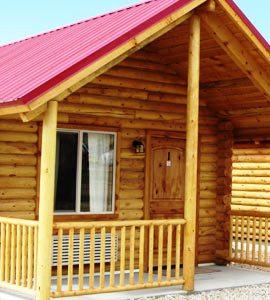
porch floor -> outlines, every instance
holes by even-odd
[[[250,285],[270,283],[270,272],[265,271],[246,269],[236,266],[216,266],[203,266],[198,268],[195,278],[195,291],[205,291],[226,288]],[[142,298],[149,296],[175,295],[176,294],[185,294],[185,292],[181,290],[181,286],[175,286],[173,287],[166,287],[140,290],[93,295],[74,297],[59,298],[57,299],[68,300],[76,299],[85,300],[126,300]],[[11,300],[34,299],[34,297],[22,295],[18,293],[10,292],[8,290],[1,288],[0,291],[0,300]],[[55,289],[55,283],[53,279],[52,288]]]

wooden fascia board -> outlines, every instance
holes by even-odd
[[[241,30],[246,36],[256,47],[265,58],[270,64],[270,54],[269,50],[265,48],[265,47],[262,43],[250,29],[241,18],[227,2],[226,0],[216,0],[217,2],[224,10],[237,27],[239,27]]]
[[[208,0],[197,0],[191,2],[177,11],[138,35],[131,40],[120,46],[116,49],[74,75],[38,98],[28,105],[29,109],[32,110],[53,99],[60,101],[84,85],[90,82],[95,78],[123,60],[130,55],[143,47],[152,41],[188,19],[192,14],[192,10]],[[0,109],[0,115],[1,113],[1,107]]]
[[[213,14],[203,13],[201,16],[202,20],[206,26],[206,27],[209,32],[218,43],[232,59],[244,72],[252,81],[257,88],[262,91],[265,96],[269,98],[270,96],[270,85],[269,76],[259,64],[255,61],[250,53],[241,44],[236,38],[220,20]]]

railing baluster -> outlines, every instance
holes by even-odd
[[[28,246],[27,263],[27,287],[31,289],[33,285],[33,248],[33,240],[34,242],[33,235],[33,227],[31,226],[29,227],[28,228]]]
[[[166,277],[168,282],[171,278],[171,266],[172,244],[172,226],[170,223],[167,227],[167,272]]]
[[[15,276],[16,256],[16,225],[14,224],[12,224],[11,231],[11,266],[10,279],[10,283],[13,284],[15,283]]]
[[[143,284],[144,280],[144,249],[145,233],[145,229],[144,225],[141,225],[140,228],[140,232],[139,249],[139,283],[142,284]]]
[[[6,231],[5,226],[7,226],[3,223],[1,223],[1,256],[0,273],[0,277],[1,281],[4,281],[5,277],[5,246],[6,248],[5,243],[6,240],[5,235]]]
[[[257,222],[255,217],[253,217],[253,226],[252,230],[253,228],[252,232],[253,236],[252,241],[252,259],[254,262],[255,257],[256,245],[256,222]]]
[[[21,285],[21,281],[22,263],[22,227],[21,225],[17,225],[16,245],[17,246],[16,251],[16,285]]]
[[[134,285],[134,260],[135,236],[135,227],[133,224],[130,229],[130,256],[129,275],[129,283],[130,285]]]
[[[37,255],[38,239],[38,226],[35,226],[34,229],[34,289],[36,289],[37,273]]]
[[[94,289],[94,281],[95,263],[95,227],[91,227],[90,232],[90,259],[89,276],[89,287],[90,289]]]
[[[27,230],[28,232],[27,227],[26,225],[23,225],[22,238],[22,286],[25,287],[26,287],[27,271]]]
[[[120,286],[124,286],[125,282],[125,260],[126,242],[126,227],[124,226],[122,227],[121,228],[121,241],[120,258]]]
[[[10,224],[6,224],[6,233],[5,250],[5,281],[8,282],[9,282],[10,270],[10,258],[11,244]]]
[[[149,267],[148,274],[148,282],[151,283],[153,282],[153,262],[154,244],[154,226],[152,223],[149,228],[149,253],[148,257],[149,261],[148,263]]]
[[[245,220],[243,216],[242,216],[240,220],[241,220],[241,248],[240,259],[243,260],[244,260],[244,220]]]
[[[246,242],[247,240],[246,245],[246,260],[249,260],[250,258],[250,237],[251,239],[250,232],[250,218],[248,215],[247,220],[247,232],[246,236],[247,236]]]
[[[162,280],[162,276],[163,258],[163,225],[159,225],[158,242],[158,282],[161,282]]]
[[[105,285],[105,251],[106,233],[106,229],[107,228],[103,227],[101,229],[101,243],[100,260],[100,288],[103,289],[104,289]]]
[[[59,293],[62,289],[62,254],[63,236],[63,230],[64,229],[60,228],[58,230],[58,235],[57,246],[58,244],[57,250],[58,248],[57,255],[57,290]]]
[[[72,291],[73,285],[73,264],[74,246],[74,228],[70,228],[69,231],[69,249],[68,254],[69,252],[68,259],[68,291]]]
[[[258,262],[261,262],[262,260],[262,220],[264,219],[260,218],[259,219],[259,235],[258,233],[259,240],[258,255]]]
[[[235,258],[238,259],[239,259],[238,254],[238,235],[239,229],[238,227],[239,223],[239,219],[237,215],[235,218]]]
[[[79,234],[79,238],[80,242],[79,243],[79,281],[78,286],[79,290],[81,290],[83,289],[84,277],[83,279],[84,273],[84,244],[85,234],[85,230],[84,228],[80,228]]]
[[[181,225],[178,224],[176,227],[176,241],[175,264],[175,279],[178,280],[179,280],[180,276],[180,269],[181,251]]]
[[[110,267],[110,280],[109,285],[110,287],[114,287],[115,283],[115,262],[116,250],[115,252],[116,244],[116,229],[114,225],[111,229],[111,250]]]
[[[266,216],[265,221],[265,239],[264,248],[265,246],[264,253],[264,262],[267,263],[268,263],[268,227],[269,227],[268,223],[268,219]]]

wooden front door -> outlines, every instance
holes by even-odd
[[[150,145],[151,149],[150,154],[150,179],[149,202],[149,215],[150,219],[158,219],[181,218],[183,217],[184,207],[184,181],[185,159],[185,140],[179,138],[181,137],[152,136]]]

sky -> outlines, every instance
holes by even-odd
[[[101,14],[142,1],[134,0],[59,0],[5,0],[1,3],[0,20],[0,45],[12,42],[18,40],[69,24]],[[266,39],[270,42],[270,0],[235,0],[235,1]]]

